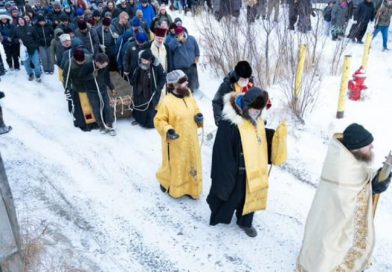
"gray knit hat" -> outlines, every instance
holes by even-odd
[[[166,78],[167,84],[174,84],[178,83],[178,82],[181,78],[185,78],[186,76],[186,74],[181,70],[175,70],[167,74]]]

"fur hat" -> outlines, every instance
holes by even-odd
[[[350,125],[344,130],[343,135],[342,143],[347,149],[351,150],[355,149],[359,149],[368,145],[372,143],[374,139],[373,138],[372,134],[361,125],[357,124],[358,123],[354,123]]]
[[[102,21],[102,25],[105,26],[110,26],[111,22],[111,19],[106,17],[106,19],[105,17]]]
[[[84,30],[87,29],[87,23],[85,21],[79,20],[78,23],[78,27],[80,30]]]
[[[165,37],[167,32],[167,29],[161,28],[156,28],[155,31],[155,36],[160,37]]]
[[[243,95],[243,110],[249,109],[250,108],[262,110],[266,105],[269,99],[268,92],[257,87],[252,87],[248,92]]]
[[[73,58],[77,61],[81,62],[85,60],[85,56],[84,51],[82,48],[75,48],[73,52]]]
[[[185,78],[187,77],[185,73],[181,70],[173,70],[173,71],[167,74],[166,76],[166,80],[167,84],[176,84],[181,80],[179,79]]]
[[[247,61],[239,61],[235,67],[235,71],[238,76],[244,78],[250,78],[252,74],[252,69],[250,65]]]

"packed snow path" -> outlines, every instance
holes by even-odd
[[[374,77],[369,82],[370,89],[366,102],[349,102],[345,121],[336,123],[334,116],[337,98],[336,89],[338,78],[333,79],[325,86],[317,109],[308,126],[298,130],[291,125],[289,144],[289,161],[284,169],[272,168],[267,211],[256,213],[254,224],[260,235],[253,239],[248,237],[236,226],[234,217],[231,225],[208,226],[209,208],[205,201],[210,185],[210,169],[212,141],[205,141],[202,151],[204,179],[204,190],[200,200],[195,201],[185,198],[175,200],[160,191],[155,173],[161,162],[161,143],[158,132],[131,125],[129,120],[119,120],[117,137],[102,135],[97,131],[83,132],[72,126],[72,117],[68,112],[62,88],[56,76],[43,76],[43,83],[28,82],[24,71],[11,72],[2,78],[1,88],[8,96],[2,101],[6,124],[14,126],[11,133],[0,136],[0,148],[14,197],[22,230],[31,237],[40,237],[46,249],[39,257],[40,265],[35,271],[68,271],[72,268],[78,271],[130,271],[293,271],[302,239],[304,223],[311,203],[325,154],[328,137],[352,121],[360,122],[374,131],[378,166],[390,146],[391,129],[389,122],[385,123],[387,117],[391,116],[390,104],[391,98],[390,90],[392,66],[374,67],[372,73]],[[391,209],[392,192],[388,190],[379,204],[376,221],[377,242],[371,271],[391,271],[392,238],[390,232],[392,224]],[[206,133],[214,130],[210,99],[198,94],[198,102],[206,118]],[[206,83],[202,83],[202,88],[210,94],[216,91],[216,86],[206,88]],[[385,55],[381,53],[372,59],[380,63]],[[313,186],[301,181],[296,176],[305,177]],[[204,73],[202,82],[209,82],[208,76]],[[279,102],[275,100],[274,106],[279,109]]]

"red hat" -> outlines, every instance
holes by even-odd
[[[73,56],[75,60],[81,62],[85,60],[85,56],[84,51],[82,48],[76,48],[73,53]]]
[[[88,23],[92,26],[95,26],[96,22],[94,19],[94,17],[93,19],[92,17],[88,19],[87,22]]]
[[[185,28],[181,26],[176,26],[175,30],[175,34],[177,35],[185,32]]]
[[[105,17],[102,22],[102,25],[105,26],[110,26],[111,22],[111,19],[107,17]]]
[[[165,37],[167,32],[167,29],[161,28],[156,28],[155,31],[155,36],[160,37]]]

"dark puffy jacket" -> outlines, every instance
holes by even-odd
[[[358,21],[357,22],[365,23],[366,25],[369,21],[373,21],[375,16],[375,10],[374,6],[372,2],[367,2],[367,0],[364,0],[358,7],[357,11],[355,13],[354,19]]]
[[[38,49],[39,45],[39,36],[33,26],[26,26],[20,27],[20,26],[16,28],[16,38],[21,39],[24,45],[27,49],[28,54],[33,55],[34,51]]]
[[[332,8],[331,6],[328,6],[324,8],[323,13],[323,17],[326,22],[331,22],[331,18]]]
[[[90,29],[86,32],[83,32],[79,30],[81,29],[77,29],[75,32],[75,37],[78,37],[82,42],[84,46],[90,53],[94,54],[98,53],[99,49],[99,42],[97,34],[95,30],[94,29]]]
[[[234,84],[238,81],[240,77],[237,75],[235,71],[232,71],[224,78],[213,99],[212,102],[215,124],[218,126],[219,123],[222,118],[222,112],[224,103],[223,99],[226,94],[235,91],[235,87]],[[251,77],[249,81],[251,83],[253,83],[253,78]]]
[[[45,24],[44,26],[40,26],[38,23],[35,27],[37,33],[39,37],[39,46],[48,47],[49,47],[54,36],[54,32],[52,26]]]
[[[102,53],[106,53],[108,56],[112,56],[111,57],[115,55],[115,40],[113,36],[112,30],[110,29],[107,31],[106,32],[101,24],[100,26],[99,26],[95,29],[98,37],[99,43],[100,44],[104,45],[106,47],[104,52]],[[101,52],[103,51],[101,50],[100,50]]]
[[[96,93],[98,90],[102,93],[107,91],[107,86],[110,90],[114,90],[114,86],[110,80],[109,70],[106,66],[106,68],[97,70],[96,78],[97,84],[95,82],[93,74],[94,70],[94,64],[91,60],[91,62],[86,62],[82,67],[80,70],[79,76],[86,79],[83,82],[84,90],[87,92],[91,92]],[[98,87],[97,89],[97,85],[98,83]]]
[[[9,21],[5,24],[3,24],[0,20],[0,32],[3,37],[3,45],[8,46],[12,46],[10,45],[18,43],[18,41],[16,37],[16,26],[10,23],[10,21]]]
[[[145,49],[150,48],[151,44],[151,43],[147,42],[145,43],[141,46],[137,45],[135,41],[132,41],[134,42],[129,43],[125,51],[123,59],[123,71],[129,73],[130,77],[131,75],[132,77],[135,70],[138,66],[139,52]]]

